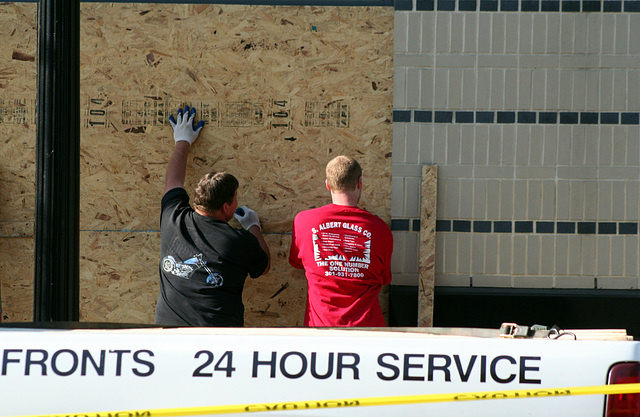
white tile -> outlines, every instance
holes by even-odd
[[[413,232],[405,232],[404,261],[403,270],[402,272],[407,273],[417,273],[419,269],[419,233]]]
[[[456,54],[462,53],[464,49],[464,13],[451,13],[450,47],[449,52]]]
[[[582,257],[582,245],[583,235],[568,235],[568,275],[582,275],[582,265],[584,260]]]
[[[464,37],[463,52],[467,54],[476,54],[478,51],[478,24],[479,14],[475,13],[467,13],[463,14],[460,14],[464,16],[464,21],[463,25],[464,31]]]
[[[587,42],[588,32],[587,34],[588,25],[587,21],[589,14],[587,13],[574,13],[574,45],[573,54],[587,54]]]
[[[414,177],[410,177],[405,179],[405,198],[404,217],[412,218],[416,218],[420,217],[420,212],[421,190],[422,182],[421,178]]]
[[[471,219],[473,214],[472,209],[473,202],[472,198],[473,194],[473,186],[474,180],[470,180],[462,179],[460,182],[461,187],[460,190],[460,217],[464,219]]]
[[[527,236],[517,234],[513,236],[513,254],[512,263],[513,275],[526,275],[527,271]]]
[[[435,276],[435,285],[445,287],[470,287],[470,279],[469,275],[440,274]]]
[[[393,176],[391,180],[392,191],[391,208],[391,217],[396,218],[403,217],[404,201],[404,178],[396,176]]]
[[[570,218],[576,220],[584,220],[584,182],[579,180],[577,181],[570,181],[570,185],[569,189],[570,195]]]
[[[439,184],[442,182],[445,187],[444,201],[444,209],[441,217],[455,219],[460,218],[460,193],[461,179],[448,179],[444,181],[439,180]],[[439,191],[439,201],[441,198],[441,194]]]
[[[505,35],[505,14],[490,13],[487,15],[491,15],[491,20],[482,22],[483,23],[488,24],[488,28],[483,25],[480,28],[480,34],[487,33],[485,34],[491,33],[491,53],[496,54],[505,54],[505,42],[507,38]],[[481,45],[486,43],[487,39],[481,37],[480,41]]]
[[[586,276],[559,276],[555,278],[555,288],[562,289],[593,289],[595,284],[594,283],[594,278]]]
[[[545,15],[547,21],[546,54],[557,54],[560,50],[560,31],[561,27],[560,22],[560,13],[552,13],[542,14],[539,15]]]
[[[596,274],[597,245],[596,239],[596,235],[585,235],[582,239],[582,270],[581,275],[586,276],[595,276]]]
[[[450,50],[450,36],[451,30],[450,13],[436,13],[436,23],[435,28],[436,32],[436,38],[435,53],[448,53]]]
[[[489,275],[493,275],[497,274],[498,270],[497,264],[498,260],[498,236],[494,233],[485,235],[485,259],[484,270],[485,274]]]
[[[555,246],[555,236],[549,235],[540,235],[541,243],[541,250],[540,254],[541,258],[540,267],[540,275],[548,275],[550,276],[555,274],[555,259],[556,255]]]
[[[462,72],[462,86],[461,93],[462,95],[461,108],[466,109],[475,110],[476,100],[476,90],[477,70],[473,69],[463,69]]]
[[[532,53],[533,33],[533,13],[521,13],[519,16],[518,30],[519,42],[518,52],[522,55],[528,55]]]
[[[430,68],[421,68],[420,79],[420,108],[430,110],[434,107],[434,70]]]
[[[404,261],[405,237],[406,233],[404,232],[392,231],[393,239],[393,252],[391,262],[391,269],[392,273],[402,273],[404,269]]]
[[[638,248],[639,250],[638,240],[637,236],[625,236],[623,237],[625,252],[625,270],[624,272],[625,276],[634,277],[638,277]]]
[[[393,86],[394,90],[393,99],[393,104],[394,108],[399,109],[406,109],[406,69],[402,68],[394,68],[394,75]]]
[[[615,25],[616,29],[615,44],[615,53],[620,54],[624,54],[628,53],[629,49],[629,23],[630,23],[628,14],[616,14],[616,21]],[[633,41],[637,42],[637,38]]]
[[[420,107],[421,83],[421,69],[417,68],[408,68],[406,72],[406,97],[405,102],[407,108],[415,109]]]
[[[611,276],[611,236],[602,235],[597,237],[596,244],[597,251],[596,262],[596,272],[597,276],[602,277]]]
[[[435,47],[435,13],[420,13],[422,20],[421,28],[422,26],[421,35],[422,39],[421,44],[421,52],[425,54],[433,54]]]
[[[625,109],[627,104],[627,99],[629,88],[627,84],[627,70],[615,70],[613,76],[614,87],[613,98],[614,98],[613,103],[614,108],[619,109]],[[640,60],[640,57],[636,57],[637,60]]]
[[[561,13],[560,30],[560,54],[572,54],[574,51],[575,28],[574,25],[574,13]]]
[[[485,180],[476,179],[473,183],[473,219],[483,219],[487,218],[486,207],[487,209],[487,181]]]
[[[507,219],[505,220],[513,219],[514,215],[514,190],[515,184],[514,180],[505,180],[500,182],[500,219]]]
[[[408,18],[410,13],[404,12],[394,12],[394,50],[396,53],[407,52],[408,32]]]
[[[610,253],[611,263],[611,276],[622,276],[624,273],[624,240],[622,236],[611,236],[611,249]],[[602,283],[598,282],[599,286]]]
[[[499,269],[498,273],[504,275],[513,275],[512,259],[513,260],[513,234],[498,234],[499,254],[499,258],[498,265]]]
[[[419,274],[397,273],[393,273],[391,285],[406,286],[419,286]]]
[[[505,19],[505,52],[508,54],[518,54],[520,32],[519,28],[520,24],[520,15],[517,13],[504,13]]]
[[[544,289],[553,287],[554,279],[553,277],[537,276],[539,277],[531,276],[527,276],[523,277],[514,277],[513,282],[513,288],[532,288],[534,289],[539,288],[544,288]]]
[[[411,124],[407,125],[406,134],[405,157],[404,156],[405,163],[412,164],[417,164],[419,155],[420,133],[420,124]]]
[[[532,48],[531,53],[537,55],[546,53],[546,48],[548,33],[547,18],[548,14],[544,13],[532,13]]]
[[[542,200],[543,192],[543,182],[540,180],[529,180],[528,183],[527,208],[527,219],[537,220],[541,218],[541,214],[543,199]]]
[[[429,124],[424,125],[420,126],[419,159],[419,164],[434,164],[434,132],[433,125]]]
[[[471,274],[471,241],[472,233],[458,233],[458,265],[457,270],[459,274]]]
[[[444,265],[443,272],[449,274],[458,274],[457,268],[458,260],[459,253],[458,252],[458,246],[457,242],[459,233],[447,233],[445,237],[444,252]]]
[[[602,14],[599,13],[595,14],[596,13],[587,15],[587,26],[586,30],[587,34],[587,38],[586,53],[591,54],[598,54],[601,52],[602,26]]]
[[[540,265],[541,261],[541,238],[536,235],[528,235],[527,238],[527,267],[526,274],[535,276],[541,274],[541,269]]]
[[[473,286],[476,287],[499,288],[508,288],[512,287],[512,277],[504,275],[473,275]]]
[[[471,252],[471,275],[473,276],[484,273],[485,257],[485,241],[486,235],[478,233],[472,233],[471,238],[471,243],[472,247]]]
[[[532,70],[532,81],[531,88],[532,92],[531,97],[531,109],[544,109],[546,100],[545,94],[546,88],[546,74],[547,70],[540,69]]]
[[[409,13],[407,22],[408,28],[407,52],[414,53],[419,53],[421,50],[421,34],[422,24],[421,14],[417,13]]]
[[[638,277],[611,277],[609,278],[598,278],[598,288],[601,289],[627,290],[634,290],[638,289]]]

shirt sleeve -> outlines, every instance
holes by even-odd
[[[303,265],[301,260],[299,256],[299,249],[297,246],[295,231],[296,225],[296,219],[294,219],[292,230],[291,239],[290,251],[289,256],[289,261],[290,265],[294,267],[299,269],[303,269]]]
[[[262,275],[265,271],[267,267],[269,259],[267,254],[262,248],[259,243],[257,238],[249,232],[246,232],[247,236],[248,244],[250,246],[251,252],[249,252],[253,254],[249,268],[249,276],[252,278],[256,278]]]

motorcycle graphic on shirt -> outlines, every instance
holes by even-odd
[[[174,256],[166,256],[162,261],[162,267],[164,271],[178,277],[186,279],[190,279],[194,272],[202,267],[208,274],[206,279],[206,283],[214,287],[218,287],[222,286],[224,279],[219,273],[211,271],[204,260],[202,254],[198,254],[193,257],[188,259],[181,263],[175,260]]]

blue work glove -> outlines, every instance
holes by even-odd
[[[245,206],[243,206],[236,209],[234,216],[245,230],[249,230],[252,226],[257,225],[261,229],[258,214],[254,211]]]
[[[196,126],[194,126],[194,121],[196,112],[195,108],[189,108],[189,106],[185,106],[184,111],[180,108],[177,113],[177,121],[172,115],[168,118],[174,132],[174,139],[176,143],[179,141],[185,141],[191,144],[196,140],[201,130],[204,125],[204,121],[200,120]]]

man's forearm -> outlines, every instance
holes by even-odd
[[[186,174],[186,166],[190,144],[186,141],[179,141],[175,143],[175,148],[167,166],[165,181],[165,193],[173,188],[184,187],[184,185]]]
[[[268,257],[269,261],[266,269],[264,272],[265,275],[270,269],[271,257],[270,253],[269,248],[262,234],[262,232],[259,226],[255,225],[254,225],[247,230],[257,238],[262,249],[264,250]]]

